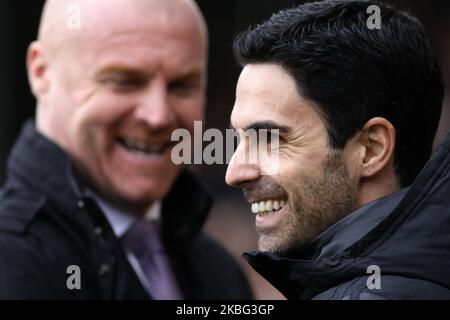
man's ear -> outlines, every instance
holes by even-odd
[[[36,98],[40,97],[43,94],[49,89],[48,68],[48,64],[45,56],[40,42],[36,41],[31,43],[28,49],[27,56],[27,65],[28,77],[31,89]]]
[[[365,124],[360,133],[360,141],[362,149],[360,161],[361,169],[361,177],[369,178],[374,176],[393,163],[396,135],[395,129],[391,123],[384,118],[376,117],[371,119]]]

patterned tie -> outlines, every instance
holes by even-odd
[[[153,221],[139,220],[130,228],[123,237],[123,243],[127,252],[131,252],[137,260],[148,282],[148,285],[152,298],[158,300],[181,300],[182,296],[178,287],[167,256],[164,249],[160,236],[159,229]]]

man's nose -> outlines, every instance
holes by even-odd
[[[165,81],[161,79],[154,79],[150,85],[149,89],[144,94],[136,111],[136,117],[147,124],[152,130],[161,131],[173,127],[176,120],[176,112],[170,104],[169,98],[167,90],[167,85]]]
[[[225,178],[227,184],[231,186],[239,186],[244,183],[253,181],[259,179],[261,176],[261,171],[259,165],[250,161],[238,161],[244,159],[242,152],[246,152],[245,150],[245,146],[240,145],[237,149],[232,158],[228,166]]]

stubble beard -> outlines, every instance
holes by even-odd
[[[284,225],[276,230],[263,230],[257,229],[258,237],[258,247],[260,251],[270,252],[286,256],[289,252],[298,250],[315,238],[322,232],[356,209],[356,189],[347,169],[341,151],[331,151],[323,161],[318,175],[301,172],[291,179],[292,187],[288,201],[290,211],[283,221]]]

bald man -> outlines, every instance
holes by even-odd
[[[43,11],[38,39],[29,46],[27,64],[31,89],[37,100],[36,119],[26,124],[10,156],[6,182],[0,197],[0,298],[17,299],[249,299],[251,295],[245,279],[236,264],[224,250],[201,231],[211,203],[208,193],[193,176],[171,161],[171,133],[179,127],[193,132],[193,122],[202,119],[205,96],[207,60],[207,30],[202,15],[194,2],[186,0],[48,0]]]

